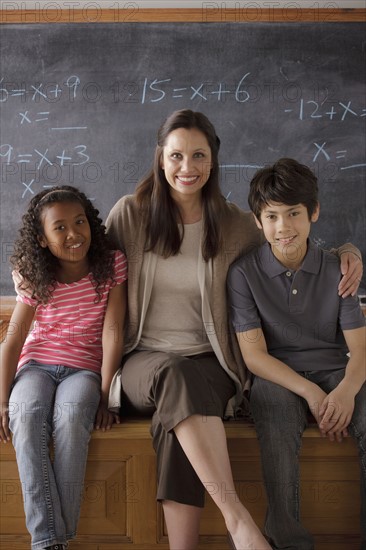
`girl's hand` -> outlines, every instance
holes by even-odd
[[[362,277],[363,269],[362,261],[360,259],[357,255],[351,252],[344,252],[341,256],[341,272],[343,276],[339,284],[338,289],[338,294],[344,298],[350,295],[354,296],[357,292]]]
[[[95,429],[97,430],[102,429],[102,431],[108,430],[112,427],[113,423],[120,424],[120,419],[118,415],[114,414],[109,411],[104,403],[100,403],[97,412],[95,422]]]
[[[7,404],[5,405],[1,405],[0,410],[0,441],[4,442],[5,443],[10,440],[9,419],[9,409]]]
[[[320,412],[322,416],[320,427],[321,432],[325,435],[332,441],[336,440],[340,443],[343,438],[348,436],[347,428],[351,420],[353,414],[355,402],[355,397],[352,391],[350,391],[345,387],[338,386],[327,396],[322,405]]]

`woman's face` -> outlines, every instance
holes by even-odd
[[[209,177],[212,166],[212,157],[211,150],[206,137],[202,132],[194,128],[191,129],[179,128],[170,133],[167,138],[164,145],[161,160],[161,168],[164,170],[166,179],[171,187],[170,191],[173,198],[179,200],[184,195],[189,196],[200,195],[203,187],[206,183]]]

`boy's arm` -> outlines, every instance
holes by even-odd
[[[361,327],[350,330],[344,330],[343,333],[350,353],[350,357],[347,365],[344,378],[334,390],[328,394],[323,403],[321,409],[322,420],[320,426],[321,430],[333,441],[335,437],[340,442],[351,420],[354,408],[355,398],[357,394],[366,380],[366,327]]]
[[[119,424],[119,416],[111,414],[108,410],[108,399],[111,382],[114,375],[120,366],[123,353],[124,341],[124,330],[126,310],[127,294],[127,283],[124,282],[113,287],[109,293],[107,308],[104,320],[102,339],[103,355],[101,371],[101,399],[96,418],[95,426],[97,430],[102,427],[103,431],[110,428],[114,420]]]
[[[9,417],[9,398],[12,384],[14,380],[20,354],[35,314],[35,310],[32,306],[19,302],[17,302],[12,315],[6,337],[4,341],[1,345],[0,372],[0,441],[6,442],[10,440],[10,433],[8,425]]]
[[[344,298],[350,295],[354,296],[357,292],[362,276],[363,270],[362,257],[359,249],[350,243],[346,243],[337,249],[331,251],[337,254],[341,262],[341,269],[342,277],[338,287],[338,294]]]
[[[323,403],[327,395],[319,386],[303,377],[297,373],[287,365],[269,354],[262,329],[258,328],[242,332],[236,333],[241,352],[245,363],[249,370],[254,374],[264,379],[279,385],[300,396],[306,400],[313,415],[319,425],[321,421],[321,417],[319,413],[321,404]]]

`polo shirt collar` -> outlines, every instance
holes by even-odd
[[[274,255],[268,242],[260,248],[260,256],[261,262],[265,271],[270,278],[273,278],[286,272],[290,269],[281,264]],[[321,261],[321,257],[320,250],[316,244],[309,239],[308,240],[308,249],[302,264],[299,270],[315,274],[319,273]]]

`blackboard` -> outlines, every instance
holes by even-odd
[[[328,248],[351,240],[365,255],[365,127],[366,115],[365,92],[365,27],[363,23],[250,23],[126,23],[1,25],[1,65],[0,88],[1,128],[1,227],[2,233],[1,294],[13,294],[8,260],[21,217],[31,197],[45,186],[66,183],[79,186],[94,200],[104,220],[110,208],[119,197],[133,191],[138,180],[150,168],[158,126],[174,109],[187,108],[204,112],[214,123],[222,144],[220,156],[222,191],[228,199],[247,209],[248,182],[257,168],[288,155],[310,166],[319,177],[321,209],[320,219],[313,229],[314,240]]]

